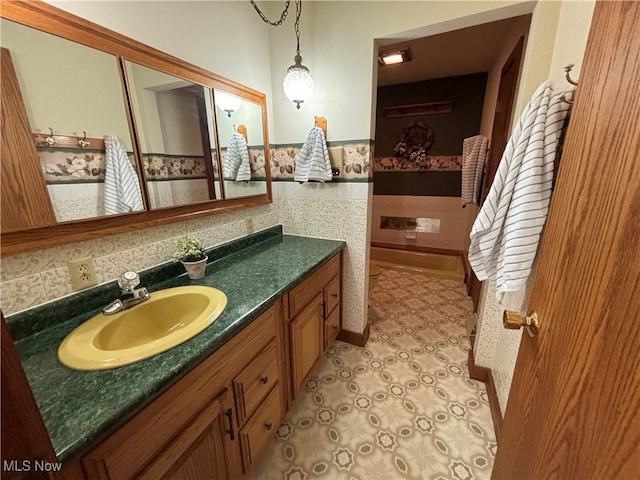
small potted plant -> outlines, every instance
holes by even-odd
[[[201,242],[197,239],[185,235],[178,239],[176,245],[176,250],[173,257],[176,261],[182,262],[190,279],[199,279],[204,277],[208,258],[205,253],[205,250]]]

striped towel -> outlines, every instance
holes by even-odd
[[[309,133],[308,137],[299,154],[296,161],[294,176],[294,180],[300,182],[318,181],[323,182],[332,180],[332,171],[326,143],[323,130],[318,127],[313,127]]]
[[[478,204],[481,185],[482,175],[486,158],[487,145],[488,141],[487,137],[482,135],[476,136],[464,139],[463,144],[462,171],[462,201],[463,207],[470,203],[474,203]]]
[[[489,193],[472,227],[469,260],[479,280],[495,280],[498,300],[506,292],[518,290],[523,287],[530,273],[532,264],[536,255],[539,239],[546,219],[551,193],[556,152],[564,123],[570,105],[563,101],[564,92],[554,91],[551,82],[544,82],[536,91],[520,118],[506,147]]]
[[[251,181],[251,175],[248,148],[244,136],[238,133],[234,133],[231,138],[226,152],[224,156],[223,165],[223,177],[225,180],[246,181]]]
[[[104,194],[105,214],[109,215],[143,210],[143,204],[138,176],[124,148],[118,138],[113,133],[105,138],[106,168],[105,173]]]

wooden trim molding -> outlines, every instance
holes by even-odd
[[[386,248],[390,249],[412,251],[426,253],[430,253],[460,257],[460,250],[448,249],[444,249],[425,246],[407,245],[402,245],[385,243],[377,242],[371,242],[370,245],[371,247],[380,248]]]
[[[496,437],[496,441],[499,445],[502,426],[503,422],[503,418],[500,407],[494,380],[491,369],[486,367],[479,366],[475,364],[473,349],[469,349],[468,360],[468,369],[470,378],[482,382],[486,384],[487,393]]]
[[[352,331],[346,330],[341,330],[337,338],[338,340],[355,345],[359,347],[364,347],[369,339],[370,333],[370,324],[367,325],[363,333],[357,333]]]

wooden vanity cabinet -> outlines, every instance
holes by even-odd
[[[246,478],[278,428],[284,415],[304,387],[314,368],[337,336],[341,322],[342,255],[341,251],[319,267],[266,311],[137,414],[88,454],[73,464],[81,464],[85,478],[93,480],[164,479],[198,480],[202,479],[233,480]]]
[[[280,378],[282,353],[280,308],[278,302],[192,370],[81,460],[87,478],[121,480],[137,478],[150,479],[243,479],[278,427],[284,415],[282,385]]]
[[[290,349],[289,363],[291,367],[290,404],[298,397],[312,373],[314,368],[323,357],[324,352],[335,340],[340,330],[341,316],[341,283],[342,259],[341,251],[317,269],[308,277],[290,291],[288,296],[289,324],[288,332]]]

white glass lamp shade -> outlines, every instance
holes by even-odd
[[[313,81],[309,73],[308,68],[298,62],[289,68],[287,74],[284,79],[283,84],[284,92],[288,99],[296,104],[298,109],[300,109],[300,104],[308,100],[312,95],[314,87]]]
[[[242,99],[234,95],[221,91],[215,90],[215,100],[216,106],[222,110],[227,113],[228,117],[231,117],[231,114],[238,110],[242,105]]]

